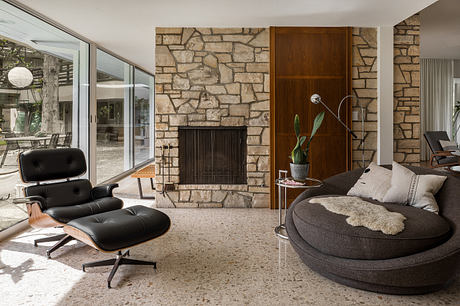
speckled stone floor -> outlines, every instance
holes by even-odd
[[[81,263],[110,258],[111,254],[101,253],[81,243],[75,242],[56,251],[49,261],[44,255],[47,246],[32,247],[32,240],[60,231],[54,229],[44,230],[30,230],[9,241],[0,244],[0,305],[124,305],[128,304],[165,305],[371,305],[435,305],[458,304],[460,300],[460,283],[458,279],[448,288],[433,294],[418,296],[390,296],[353,289],[333,282],[315,273],[303,264],[289,244],[275,237],[273,229],[277,222],[277,212],[266,209],[161,209],[171,217],[172,229],[164,236],[131,249],[131,258],[154,260],[159,264],[156,273],[151,267],[121,266],[112,283],[113,289],[106,289],[106,280],[110,267],[89,268],[85,274],[81,269]],[[126,199],[128,205],[142,203],[147,205],[152,202]]]

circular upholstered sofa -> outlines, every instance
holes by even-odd
[[[363,172],[362,168],[327,178],[322,187],[305,191],[291,204],[286,217],[286,228],[291,243],[304,263],[319,274],[342,284],[361,289],[390,294],[420,294],[436,291],[449,284],[455,278],[460,266],[460,235],[458,227],[460,223],[460,179],[449,174],[443,186],[435,197],[440,208],[439,215],[417,208],[395,204],[383,204],[369,199],[372,203],[384,205],[389,211],[401,212],[406,218],[404,231],[393,236],[373,231],[363,227],[354,227],[346,223],[346,216],[332,213],[321,205],[308,202],[310,198],[320,196],[346,195],[348,191],[356,182]],[[417,174],[428,174],[443,175],[438,171],[414,167],[408,167]]]

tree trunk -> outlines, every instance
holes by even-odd
[[[42,91],[43,95],[42,112],[41,131],[45,133],[61,133],[61,125],[59,119],[58,83],[59,71],[59,60],[51,55],[44,54],[43,69],[43,86]]]

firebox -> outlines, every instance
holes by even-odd
[[[179,127],[179,154],[180,184],[246,184],[247,180],[246,171],[246,163],[247,147],[246,143],[247,131],[246,127],[188,127]]]

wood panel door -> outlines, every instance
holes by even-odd
[[[270,58],[271,105],[270,109],[271,131],[271,208],[277,208],[278,191],[273,182],[278,176],[278,169],[285,169],[289,171],[290,153],[296,142],[293,124],[295,114],[299,114],[301,126],[301,134],[310,136],[314,118],[320,111],[326,111],[323,123],[312,142],[309,156],[310,166],[310,177],[321,179],[349,170],[351,166],[351,137],[335,118],[329,113],[320,104],[316,105],[310,102],[311,95],[317,93],[322,97],[322,101],[330,107],[332,111],[337,112],[338,104],[343,97],[351,93],[351,29],[332,27],[323,28],[311,27],[271,27],[270,32]],[[350,127],[351,119],[351,104],[347,103],[341,108],[341,117]],[[292,202],[301,191],[291,189],[288,193],[288,203]]]

